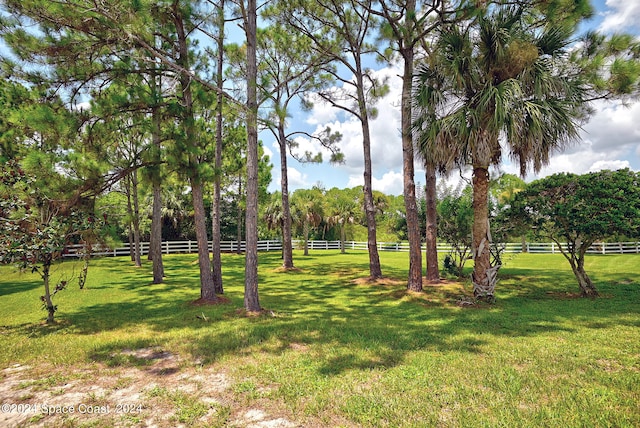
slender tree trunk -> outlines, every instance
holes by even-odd
[[[135,243],[134,239],[133,226],[131,222],[130,222],[128,226],[128,232],[129,252],[130,260],[135,263]]]
[[[236,215],[237,227],[236,234],[237,246],[236,250],[237,254],[241,254],[242,252],[241,246],[243,238],[242,232],[243,216],[243,211],[241,206],[242,188],[242,179],[241,174],[238,178],[238,195]]]
[[[55,322],[54,317],[55,311],[55,307],[52,302],[50,288],[50,274],[51,260],[47,258],[43,263],[42,276],[44,284],[45,293],[43,297],[45,306],[47,310],[48,315],[46,320],[47,324],[52,324]]]
[[[216,136],[215,159],[215,173],[212,208],[212,253],[213,257],[212,268],[214,288],[217,294],[224,294],[222,275],[221,244],[220,207],[221,193],[222,154],[223,136],[223,97],[219,95],[216,113]],[[216,84],[219,90],[223,90],[224,32],[224,0],[222,0],[220,6],[218,21],[219,27],[218,41],[217,72],[217,79]]]
[[[418,292],[423,291],[422,277],[421,234],[415,192],[414,150],[412,132],[412,87],[414,54],[413,47],[406,47],[400,50],[403,57],[404,65],[403,82],[401,104],[401,117],[403,160],[403,190],[406,214],[406,221],[408,230],[409,250],[409,271],[407,289]],[[415,10],[415,1],[409,1],[407,13]]]
[[[244,307],[248,312],[257,312],[261,311],[258,292],[258,256],[257,247],[258,233],[257,229],[258,217],[258,164],[257,101],[257,58],[256,54],[257,12],[256,0],[247,0],[246,26],[245,27],[247,43],[247,184],[246,207],[246,245],[245,268],[245,284]]]
[[[128,231],[129,253],[131,261],[135,263],[137,267],[141,265],[137,261],[137,248],[135,236],[135,218],[136,218],[134,210],[133,195],[134,192],[132,174],[126,175],[125,184],[125,189],[127,200],[127,213],[129,218],[128,225]]]
[[[489,231],[488,208],[489,175],[487,166],[474,166],[473,175],[473,206],[474,220],[472,230],[474,265],[472,279],[474,290],[474,296],[478,299],[493,301],[495,284],[490,275],[491,263],[490,247],[491,241]]]
[[[364,186],[363,184],[365,214],[367,223],[367,242],[369,257],[370,279],[378,279],[382,277],[381,266],[377,246],[377,233],[376,220],[375,216],[376,212],[372,190],[372,171],[371,148],[371,142],[368,113],[366,106],[366,97],[364,93],[364,83],[362,67],[360,63],[360,58],[356,57],[357,79],[357,88],[359,107],[359,112],[363,135],[364,176]]]
[[[340,229],[340,237],[341,241],[340,242],[341,253],[343,254],[346,252],[345,247],[346,236],[345,225],[343,224],[341,224]]]
[[[304,255],[307,256],[309,255],[308,246],[310,230],[309,231],[310,227],[307,221],[303,224],[304,242]]]
[[[223,294],[222,270],[221,251],[221,239],[220,216],[220,178],[216,177],[214,184],[213,201],[211,210],[212,220],[212,272],[214,287],[217,294]]]
[[[156,166],[152,176],[152,190],[153,194],[152,211],[152,218],[150,240],[149,256],[152,261],[153,277],[153,283],[158,284],[162,283],[164,278],[164,270],[162,252],[162,206],[160,166]],[[152,124],[153,122],[152,135],[153,147],[155,151],[154,160],[159,161],[161,158],[161,122],[162,120],[158,106],[154,106],[152,113]],[[160,77],[156,75],[154,70],[152,85],[155,96],[159,100],[161,96],[161,84]]]
[[[289,198],[288,183],[287,156],[287,143],[284,128],[284,124],[280,123],[278,127],[280,152],[281,178],[282,210],[283,210],[282,233],[283,237],[282,246],[283,266],[286,270],[294,267],[293,260],[292,229],[292,222]]]
[[[426,235],[425,239],[426,245],[426,262],[427,280],[431,282],[439,282],[438,254],[437,253],[437,215],[436,204],[437,206],[436,195],[437,190],[436,183],[436,167],[428,161],[425,166],[426,174]]]
[[[209,249],[206,222],[206,214],[203,196],[203,185],[199,175],[198,168],[200,161],[197,156],[190,154],[188,167],[189,179],[191,186],[198,253],[200,276],[201,300],[214,302],[218,300],[214,289],[212,270],[209,255]],[[180,74],[180,88],[182,92],[182,118],[185,135],[185,144],[188,149],[197,146],[195,127],[195,121],[193,109],[193,99],[191,79],[188,75]],[[185,69],[190,69],[187,37],[182,18],[176,4],[174,15],[179,53],[178,63]]]
[[[164,274],[164,270],[162,252],[162,211],[161,188],[160,180],[154,180],[153,185],[153,197],[152,218],[150,242],[150,252],[153,268],[153,284],[159,284],[163,282]]]
[[[88,274],[88,270],[90,262],[92,250],[92,246],[90,242],[83,242],[83,257],[82,255],[83,265],[80,272],[78,279],[78,284],[81,291],[85,287]]]
[[[134,261],[136,267],[142,267],[141,256],[141,248],[140,225],[139,199],[138,190],[138,179],[137,170],[132,172],[131,176],[133,203],[133,224],[134,250]]]
[[[203,198],[203,184],[192,178],[191,182],[194,212],[194,219],[198,252],[198,258],[200,274],[201,292],[201,299],[204,301],[211,301],[213,302],[218,300],[213,282],[213,277],[209,255],[209,249],[206,222],[206,215]]]

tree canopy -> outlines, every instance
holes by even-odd
[[[550,239],[557,244],[561,252],[569,262],[584,296],[598,296],[597,290],[584,269],[585,255],[594,242],[618,234],[629,236],[638,236],[640,232],[640,174],[626,169],[615,171],[604,171],[579,175],[567,173],[556,174],[530,183],[525,189],[517,194],[505,214],[506,218],[514,227],[529,228],[536,237]]]

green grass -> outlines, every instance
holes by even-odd
[[[10,267],[0,267],[0,370],[15,363],[69,367],[96,362],[114,368],[144,365],[148,362],[118,351],[150,347],[172,350],[189,360],[224,370],[236,381],[231,389],[236,406],[281,408],[301,425],[329,426],[600,427],[640,427],[640,255],[588,256],[586,268],[603,297],[595,300],[576,298],[578,288],[567,262],[559,255],[507,255],[497,288],[497,304],[460,307],[455,303],[470,292],[470,284],[449,283],[418,294],[405,294],[402,282],[407,275],[408,257],[405,253],[381,253],[384,274],[397,281],[374,285],[353,282],[367,275],[368,256],[364,253],[315,252],[306,258],[296,252],[295,263],[299,270],[279,273],[279,254],[260,254],[260,303],[269,311],[260,317],[242,314],[243,256],[223,255],[225,290],[230,304],[195,307],[189,304],[199,297],[196,255],[166,256],[167,281],[160,285],[150,285],[150,266],[136,269],[125,258],[94,260],[85,291],[73,283],[56,297],[58,324],[44,325],[45,312],[40,309],[41,286],[37,275],[15,273]],[[178,422],[189,423],[208,411],[203,403],[189,403],[187,397],[158,387],[153,393],[179,407]],[[56,267],[55,274],[64,278],[80,266],[69,262]],[[54,376],[43,379],[43,387],[61,381]]]

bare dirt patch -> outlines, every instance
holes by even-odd
[[[234,427],[285,428],[300,426],[278,414],[272,417],[266,409],[246,409],[236,399],[233,392],[233,381],[224,371],[214,367],[204,367],[169,351],[157,348],[125,349],[119,353],[133,365],[111,367],[98,363],[69,367],[33,367],[19,364],[0,370],[0,427],[57,427],[66,426],[127,427],[227,426]]]
[[[231,301],[228,297],[220,295],[218,296],[217,296],[216,300],[212,300],[200,298],[190,303],[191,306],[196,306],[194,307],[203,306],[218,305],[231,303]]]

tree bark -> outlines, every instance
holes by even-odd
[[[585,297],[594,298],[599,297],[599,293],[586,272],[584,268],[584,253],[586,253],[586,247],[583,252],[581,251],[576,257],[568,258],[581,291],[582,296]]]
[[[164,270],[162,254],[162,209],[161,180],[159,171],[154,171],[152,181],[152,191],[153,195],[152,210],[152,218],[150,240],[149,256],[152,260],[153,278],[153,283],[158,284],[162,283],[164,278]],[[157,107],[152,111],[153,127],[152,136],[154,148],[157,152],[157,158],[159,159],[159,153],[161,149],[160,121],[161,121],[160,113]]]
[[[236,233],[236,254],[242,254],[242,243],[243,237],[242,233],[243,231],[242,227],[243,219],[243,212],[241,204],[242,194],[242,174],[240,173],[238,177],[238,193],[236,215],[236,220],[237,224]]]
[[[283,123],[279,123],[278,129],[280,152],[281,178],[281,188],[283,217],[282,230],[282,246],[283,268],[290,269],[294,268],[293,257],[292,234],[292,224],[290,204],[289,199],[288,182],[287,159],[287,143]]]
[[[52,302],[51,298],[50,285],[50,271],[51,261],[45,260],[43,264],[42,275],[43,280],[44,284],[45,293],[43,297],[45,306],[47,310],[48,315],[46,320],[47,324],[52,324],[55,322],[54,317],[55,311],[55,307]]]
[[[438,264],[437,243],[437,236],[436,183],[436,171],[435,166],[428,162],[425,164],[426,176],[426,235],[425,239],[426,245],[426,264],[427,280],[436,283],[440,281]]]
[[[194,211],[194,219],[196,234],[200,275],[201,293],[201,300],[214,302],[218,300],[213,282],[213,277],[209,255],[209,249],[206,222],[206,215],[203,198],[203,184],[194,179],[190,180],[191,185]]]
[[[223,141],[223,97],[218,94],[218,102],[216,112],[216,136],[215,159],[215,173],[212,210],[212,253],[213,259],[212,264],[213,282],[216,293],[220,294],[224,293],[222,276],[221,243],[220,208],[221,192],[222,149]],[[224,33],[224,0],[222,0],[220,5],[219,30],[218,38],[217,75],[216,85],[220,91],[223,89]]]
[[[214,302],[218,300],[215,291],[210,258],[206,222],[206,214],[203,197],[203,184],[198,171],[198,166],[201,161],[196,155],[190,153],[188,171],[193,203],[200,275],[201,300]],[[182,92],[182,124],[185,134],[185,144],[187,148],[196,147],[195,121],[193,107],[192,81],[189,75],[180,74],[180,88]],[[187,36],[181,14],[175,3],[174,19],[177,35],[177,42],[179,50],[178,65],[188,70],[190,66]]]
[[[257,229],[258,217],[258,161],[257,102],[257,58],[256,54],[257,14],[256,0],[247,0],[246,22],[245,26],[247,46],[247,162],[246,229],[245,282],[244,306],[246,311],[253,312],[261,311],[258,292],[258,260],[257,245],[258,233]]]
[[[140,225],[139,199],[138,192],[138,179],[137,170],[134,170],[131,175],[132,190],[133,202],[133,224],[134,250],[134,257],[135,267],[142,267],[141,256],[141,248]]]
[[[491,240],[489,232],[488,207],[489,174],[487,166],[474,166],[473,175],[473,206],[474,220],[472,230],[474,265],[472,279],[475,298],[492,302],[494,299],[494,291],[495,285],[488,274],[491,268],[490,261],[491,263],[490,246]]]
[[[153,283],[158,284],[162,283],[164,278],[164,270],[162,254],[162,206],[160,166],[156,166],[152,176],[152,190],[153,194],[152,211],[152,219],[150,241],[149,256],[152,260],[153,278]],[[161,157],[161,117],[159,108],[156,104],[152,111],[152,137],[153,147],[155,151],[155,160],[159,161]],[[152,84],[154,94],[157,100],[161,97],[161,82],[153,69]]]
[[[407,289],[413,291],[419,292],[423,290],[422,279],[422,263],[420,226],[415,193],[414,164],[414,151],[412,133],[412,88],[414,53],[412,45],[399,50],[403,58],[404,66],[401,105],[402,146],[403,152],[403,189],[409,245],[409,269]],[[415,1],[410,1],[408,6],[412,5],[412,9],[408,9],[407,14],[415,9]]]
[[[152,218],[150,242],[150,255],[153,267],[153,284],[159,284],[163,282],[164,274],[164,270],[162,252],[162,215],[161,186],[159,180],[154,180],[153,185],[153,197]]]
[[[382,274],[381,267],[377,245],[377,233],[376,220],[375,216],[376,212],[375,205],[373,200],[372,185],[372,165],[370,149],[371,145],[369,131],[368,120],[365,115],[363,122],[363,129],[366,129],[363,140],[364,158],[364,184],[363,188],[364,196],[365,213],[367,222],[367,242],[369,257],[369,263],[370,279],[377,279],[382,278]]]
[[[364,179],[363,191],[364,195],[364,206],[367,225],[367,242],[369,257],[369,270],[371,279],[378,279],[382,277],[381,266],[377,246],[376,210],[373,198],[372,187],[372,171],[371,148],[371,140],[368,114],[366,106],[367,102],[364,90],[364,72],[360,61],[360,57],[356,55],[356,65],[357,93],[359,108],[359,113],[363,135]]]
[[[309,224],[306,220],[303,225],[304,241],[304,256],[308,256],[309,255],[308,246],[310,230],[310,228]]]

